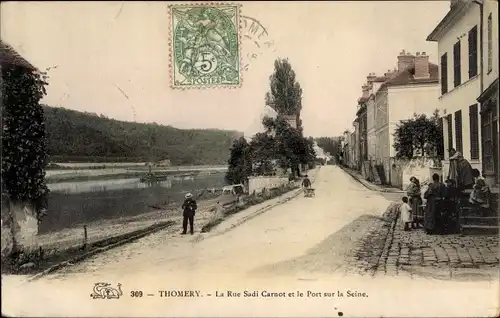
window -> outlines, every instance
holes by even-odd
[[[441,57],[441,94],[443,95],[447,93],[448,87],[448,81],[447,83],[448,78],[447,69],[448,69],[447,62],[447,53],[444,53]]]
[[[452,114],[448,114],[446,118],[447,118],[447,129],[448,147],[448,153],[450,149],[453,148],[453,129]]]
[[[463,154],[462,134],[462,114],[461,110],[455,112],[455,134],[456,150],[457,152],[461,152]]]
[[[460,41],[458,41],[453,47],[453,55],[454,75],[454,87],[460,86],[461,82],[461,55],[460,48],[461,50]]]
[[[478,110],[478,106],[479,105],[475,104],[469,107],[470,129],[471,155],[471,159],[479,159],[479,135]]]
[[[498,159],[498,146],[499,142],[498,119],[498,115],[496,106],[492,105],[487,111],[483,112],[481,117],[482,131],[483,158],[483,164],[484,172],[489,175],[495,175],[498,181]]]
[[[469,78],[471,78],[477,75],[478,73],[478,62],[477,41],[478,43],[477,36],[477,26],[475,26],[469,31],[468,36],[469,60]]]
[[[487,28],[488,28],[487,33],[488,31],[487,38],[488,42],[487,51],[488,49],[487,54],[488,72],[491,72],[492,70],[492,63],[493,55],[492,48],[493,44],[492,33],[492,13],[490,13],[488,17]]]

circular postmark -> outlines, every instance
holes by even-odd
[[[273,47],[275,45],[274,40],[269,38],[269,34],[267,28],[262,25],[260,21],[252,17],[246,16],[241,16],[243,27],[242,37],[245,42],[248,46],[244,47],[247,54],[243,54],[244,60],[242,64],[242,70],[249,71],[250,64],[261,56],[265,54],[266,51],[270,49],[275,51]]]
[[[173,34],[174,58],[175,67],[179,74],[184,77],[183,81],[187,84],[237,84],[239,80],[239,72],[240,62],[238,30],[236,21],[237,7],[215,7],[200,6],[173,10],[176,21]]]

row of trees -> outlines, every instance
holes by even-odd
[[[316,142],[319,147],[323,149],[326,153],[328,153],[334,158],[338,158],[340,154],[341,150],[340,148],[341,146],[341,137],[320,137],[315,139]]]
[[[266,175],[273,174],[277,166],[283,169],[291,168],[297,174],[299,165],[313,162],[315,158],[313,138],[305,138],[299,121],[296,127],[292,127],[287,120],[287,116],[296,116],[302,110],[302,90],[295,77],[295,73],[287,59],[277,59],[274,64],[275,69],[270,78],[270,92],[265,95],[266,103],[274,108],[277,113],[276,118],[264,117],[262,121],[265,131],[256,134],[249,143],[244,137],[234,141],[230,151],[229,167],[226,176],[226,181],[233,184],[245,182],[250,175]]]

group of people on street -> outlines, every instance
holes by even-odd
[[[469,197],[469,203],[482,208],[489,208],[489,188],[478,169],[473,169],[469,162],[458,152],[454,149],[450,149],[450,168],[448,176],[444,184],[438,174],[432,175],[432,181],[424,192],[422,197],[422,189],[419,180],[415,177],[410,177],[410,184],[407,189],[407,196],[402,198],[402,203],[400,207],[401,220],[404,225],[404,230],[408,231],[418,226],[419,218],[418,212],[420,211],[424,199],[427,201],[423,210],[423,226],[427,234],[441,234],[448,233],[456,228],[458,220],[457,211],[460,196],[464,190],[472,190]]]

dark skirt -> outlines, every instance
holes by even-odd
[[[412,218],[414,222],[416,222],[424,217],[421,215],[421,211],[420,206],[422,203],[421,197],[419,196],[412,196],[411,198],[410,196],[409,202],[412,209]]]
[[[428,234],[442,234],[453,233],[455,229],[456,225],[456,214],[455,203],[453,200],[442,198],[430,197],[428,198],[424,217],[424,228]]]

